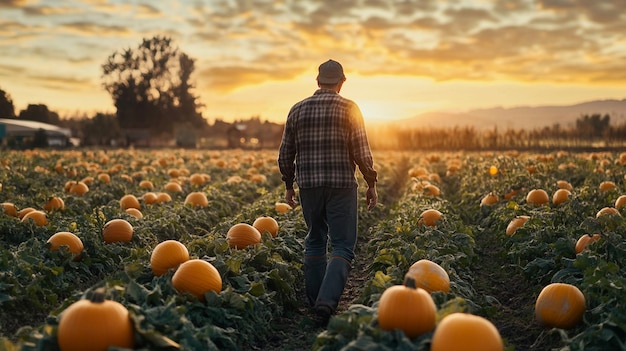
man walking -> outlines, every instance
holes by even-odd
[[[374,208],[378,202],[376,186],[377,178],[361,112],[356,103],[339,95],[346,78],[341,64],[333,59],[319,65],[317,80],[319,89],[311,96],[295,104],[288,114],[279,151],[278,164],[286,187],[285,200],[291,207],[296,207],[294,182],[298,184],[300,202],[308,231],[305,242],[303,273],[304,271],[306,298],[325,324],[337,307],[346,284],[353,259],[357,236],[357,184],[355,173],[357,165],[367,184],[366,201],[369,210]],[[330,251],[327,245],[330,238]]]

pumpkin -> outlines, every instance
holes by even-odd
[[[193,173],[189,178],[189,182],[193,185],[199,186],[203,185],[206,181],[206,179],[202,174],[198,173]]]
[[[239,223],[230,227],[227,233],[226,237],[229,247],[237,249],[243,249],[250,245],[257,244],[261,242],[261,235],[259,231],[253,226],[246,223]]]
[[[420,335],[431,331],[435,328],[436,320],[436,306],[430,294],[426,290],[416,287],[415,281],[411,278],[405,280],[405,285],[394,285],[384,290],[380,298],[378,305],[378,322],[381,329],[389,331],[397,329],[402,330],[406,336],[412,339]]]
[[[36,209],[32,207],[25,207],[18,211],[17,214],[18,218],[23,219],[25,215],[29,213],[30,212],[35,211]]]
[[[617,209],[619,209],[622,207],[626,206],[626,195],[620,195],[615,201],[614,207]]]
[[[559,205],[567,201],[572,194],[570,190],[564,189],[557,189],[553,194],[552,199],[552,203],[556,205]]]
[[[432,184],[429,184],[423,187],[423,193],[427,196],[437,197],[440,196],[441,193],[440,188]]]
[[[496,327],[488,320],[480,316],[459,312],[454,312],[444,317],[437,326],[431,341],[431,351],[449,351],[453,350],[474,351],[500,351],[504,350],[504,343]]]
[[[260,233],[269,232],[272,237],[276,237],[278,234],[279,226],[277,221],[273,218],[269,216],[258,217],[253,223],[253,225]]]
[[[549,202],[549,196],[547,192],[545,190],[541,189],[531,189],[533,190],[529,191],[526,197],[526,201],[528,204],[535,205],[543,205]]]
[[[123,219],[114,219],[107,222],[103,227],[102,232],[103,238],[106,243],[125,242],[129,242],[132,240],[133,232],[133,228],[131,224],[127,221]]]
[[[405,281],[408,279],[413,279],[416,286],[425,290],[431,293],[436,291],[449,292],[450,286],[450,281],[449,276],[445,270],[441,266],[436,263],[426,259],[421,259],[413,264],[409,269],[405,276]]]
[[[89,188],[86,183],[80,181],[72,184],[69,189],[69,193],[76,195],[82,196],[88,192]]]
[[[18,217],[18,213],[17,209],[13,203],[7,202],[5,202],[1,204],[3,211],[6,215],[14,217]]]
[[[139,182],[139,187],[143,189],[147,189],[150,190],[154,188],[154,186],[152,182],[148,180],[143,180]]]
[[[157,195],[157,202],[160,203],[164,203],[171,202],[172,200],[171,196],[168,193],[164,192],[158,192]]]
[[[286,203],[282,202],[276,202],[275,205],[275,210],[279,213],[283,213],[283,214],[288,212],[292,209],[290,205]]]
[[[186,206],[199,207],[204,207],[208,206],[208,200],[206,196],[203,192],[190,192],[186,197],[184,201],[184,205]]]
[[[74,234],[70,232],[57,232],[50,237],[47,241],[50,251],[58,251],[61,246],[67,246],[68,251],[75,255],[74,259],[75,261],[79,260],[84,247],[83,243],[79,237]]]
[[[492,192],[483,197],[480,202],[480,206],[489,206],[495,204],[499,201],[498,196]]]
[[[602,193],[614,190],[616,188],[616,184],[612,181],[604,181],[600,183],[599,188]]]
[[[97,175],[97,179],[101,182],[105,184],[109,184],[111,182],[111,178],[109,174],[107,173],[101,173]]]
[[[573,190],[573,186],[567,181],[563,180],[558,180],[556,183],[558,188],[561,189],[565,189],[571,191]]]
[[[189,253],[185,245],[175,240],[166,240],[156,245],[151,255],[150,264],[152,270],[155,276],[160,276],[168,272],[169,269],[176,269],[180,264],[189,260]]]
[[[536,299],[535,308],[535,317],[539,324],[544,326],[564,329],[568,329],[572,328],[581,322],[586,308],[586,302],[583,293],[574,285],[563,283],[553,283],[544,287]]]
[[[124,211],[125,210],[129,208],[134,208],[140,210],[141,210],[141,206],[140,203],[138,199],[135,195],[130,194],[126,194],[119,200],[120,204],[120,209]]]
[[[146,204],[156,204],[159,202],[158,199],[158,195],[154,192],[147,192],[143,194],[142,199]]]
[[[143,218],[143,214],[142,213],[139,209],[133,208],[127,208],[124,212],[138,219],[142,219]]]
[[[134,329],[127,308],[118,302],[105,299],[104,289],[97,289],[89,299],[82,299],[72,304],[61,313],[57,331],[57,338],[60,351],[82,351],[86,350],[99,351],[105,351],[111,347],[132,348],[134,344]]]
[[[436,226],[438,221],[442,219],[442,213],[439,211],[435,209],[429,209],[425,210],[421,213],[417,223],[420,225],[432,226]]]
[[[65,208],[64,200],[61,198],[57,196],[52,196],[54,197],[49,198],[47,202],[45,203],[43,207],[45,211],[50,212],[60,210],[64,210]]]
[[[38,210],[28,211],[21,220],[23,222],[28,222],[28,220],[33,220],[37,226],[44,226],[49,223],[48,222],[45,212]]]
[[[515,233],[517,229],[524,225],[530,218],[530,216],[522,215],[518,216],[517,216],[513,219],[508,224],[505,232],[507,236],[511,236]]]
[[[612,207],[604,207],[596,213],[596,218],[600,218],[601,216],[608,215],[612,215],[621,216],[621,213],[616,208]]]
[[[169,192],[176,193],[181,192],[183,191],[182,186],[178,183],[171,181],[164,185],[164,190]]]
[[[580,237],[577,241],[575,247],[575,253],[578,254],[582,252],[588,245],[601,239],[601,235],[599,234],[592,234],[594,235],[588,234],[590,235],[586,234]]]
[[[219,271],[209,262],[199,259],[192,259],[182,263],[174,273],[171,280],[173,287],[180,293],[190,293],[200,300],[205,301],[204,294],[212,290],[217,293],[221,292],[222,286],[222,280]]]

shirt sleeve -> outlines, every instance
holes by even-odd
[[[351,143],[351,147],[354,160],[368,185],[370,187],[374,186],[377,181],[377,172],[374,168],[373,159],[366,132],[362,114],[358,106],[354,103],[351,109],[352,121]]]
[[[279,169],[281,173],[283,182],[285,183],[286,189],[293,189],[293,185],[295,178],[295,158],[296,154],[295,131],[293,125],[293,120],[292,115],[296,113],[296,109],[292,108],[288,115],[285,125],[279,151],[278,161]]]

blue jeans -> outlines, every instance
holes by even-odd
[[[326,306],[333,312],[337,307],[347,280],[354,254],[357,236],[357,188],[334,188],[321,187],[317,188],[300,189],[300,200],[304,218],[308,228],[308,233],[305,239],[304,266],[303,264],[306,294],[309,302],[313,307]],[[327,255],[329,238],[331,243],[330,255]]]
[[[357,238],[357,188],[337,188],[319,187],[315,188],[299,189],[299,195],[303,214],[308,230],[305,240],[305,257],[321,257],[327,254],[329,237],[331,246],[331,257],[340,257],[351,263],[354,258],[354,250]]]

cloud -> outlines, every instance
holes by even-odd
[[[27,4],[29,2],[26,0],[0,0],[0,7],[13,8],[11,7],[19,8]]]
[[[91,22],[83,21],[77,21],[75,22],[69,22],[60,24],[60,27],[69,31],[73,33],[82,35],[91,36],[95,35],[102,36],[110,36],[129,35],[131,32],[128,27],[119,25],[112,25],[96,24]]]
[[[83,11],[77,8],[70,7],[66,6],[59,6],[55,7],[47,6],[25,6],[21,9],[26,15],[33,16],[63,15],[69,14],[73,14],[82,13]]]

